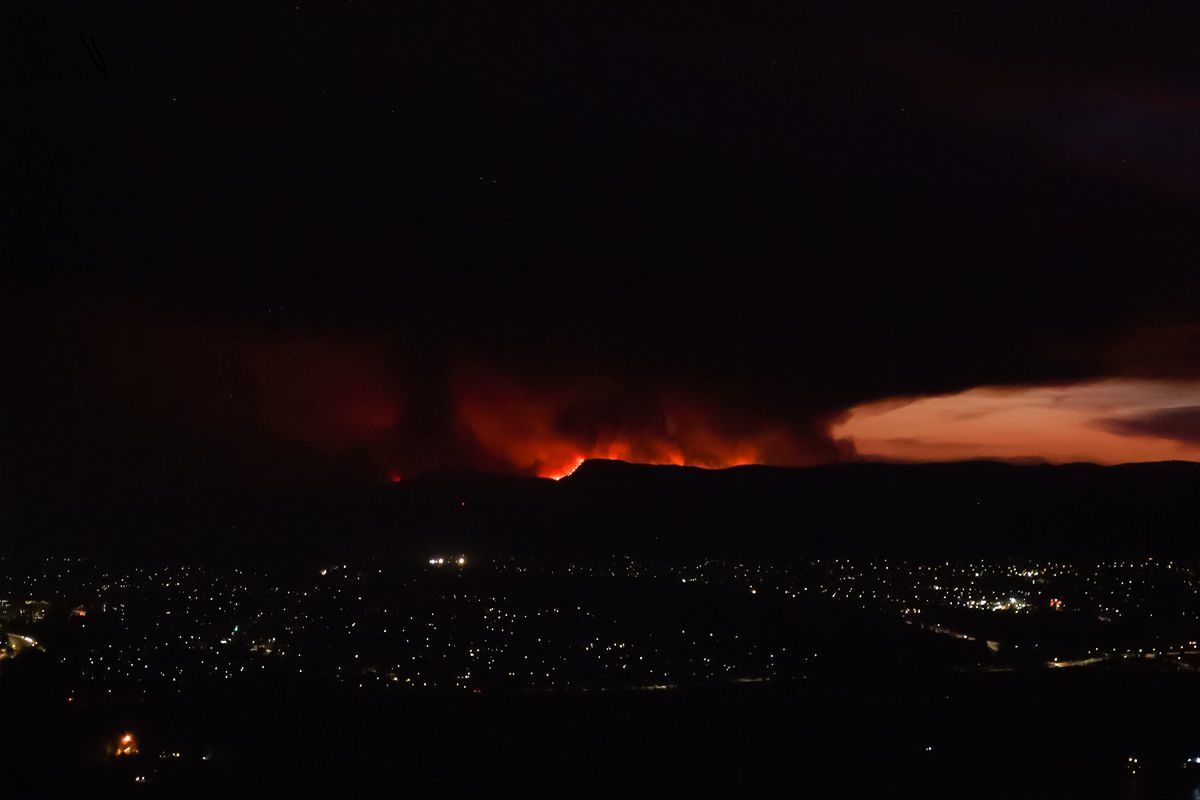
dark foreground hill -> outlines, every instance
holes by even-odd
[[[837,554],[927,557],[979,555],[1030,555],[1086,558],[1125,555],[1200,555],[1200,540],[1195,535],[1200,463],[1171,462],[1104,467],[1087,464],[1053,466],[973,462],[911,465],[856,463],[798,469],[752,466],[716,470],[592,461],[560,481],[463,471],[430,473],[395,484],[320,491],[220,494],[210,492],[118,498],[82,509],[34,509],[9,520],[2,551],[35,552],[46,549],[162,559],[228,558],[275,561],[338,557],[410,557],[443,550],[522,554],[556,560],[619,553],[648,558],[714,556],[787,559]]]

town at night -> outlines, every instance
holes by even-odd
[[[360,732],[339,732],[329,752],[318,746],[334,721],[325,705],[425,716],[444,706],[477,721],[512,711],[513,704],[531,704],[550,718],[611,702],[636,719],[679,703],[745,703],[752,719],[778,726],[772,708],[807,703],[838,718],[835,728],[854,742],[856,773],[922,792],[985,765],[1004,747],[1003,758],[1036,770],[1052,763],[1076,772],[1069,781],[1094,788],[1100,782],[1180,788],[1196,783],[1200,738],[1143,734],[1165,710],[1154,685],[1186,686],[1200,667],[1200,562],[1147,559],[1092,561],[983,558],[936,561],[834,557],[787,563],[744,563],[723,559],[645,562],[625,555],[585,563],[456,553],[420,561],[329,564],[309,570],[216,569],[199,566],[114,567],[89,558],[5,559],[0,574],[0,615],[8,646],[0,651],[15,710],[39,706],[45,717],[4,744],[37,760],[50,747],[67,768],[41,780],[62,790],[129,784],[170,797],[236,777],[245,785],[293,785],[288,759],[306,753],[305,779],[355,785],[355,778],[335,778],[336,765],[383,746]],[[1052,743],[1021,727],[1031,710],[988,706],[1019,686],[1042,694],[1065,686],[1073,701],[1111,705],[1118,686],[1151,693],[1150,707],[1124,710],[1126,729],[1071,731],[1071,743]],[[516,725],[511,736],[564,758],[617,721],[591,719],[570,745]],[[355,767],[361,779],[379,779],[392,768],[451,770],[452,747],[425,754],[432,764],[413,763],[409,753]],[[844,767],[821,742],[793,757],[817,785]],[[882,752],[858,725],[879,724],[880,704],[916,706],[887,735],[895,740]],[[274,703],[289,713],[315,703],[267,746],[254,740]],[[1022,790],[1025,774],[990,778],[989,797]],[[476,754],[489,773],[508,769],[493,749]],[[992,716],[954,730],[948,723],[982,707]],[[775,766],[780,754],[754,751],[741,756]],[[611,790],[633,790],[635,783],[619,777],[603,784]],[[703,722],[689,737],[728,735]],[[665,782],[667,773],[650,768],[641,780]],[[244,725],[217,724],[253,709]],[[202,696],[207,712],[185,711]]]
[[[1200,72],[1191,10],[1093,2],[835,2],[488,3],[272,0],[243,4],[14,2],[4,9],[4,233],[0,264],[0,798],[814,798],[818,800],[1200,800],[1200,246]]]
[[[601,795],[682,786],[719,794],[745,786],[767,793],[781,769],[805,785],[867,792],[884,784],[912,794],[948,792],[1000,762],[1012,770],[978,782],[979,797],[1010,797],[1037,781],[1051,792],[1187,792],[1200,786],[1200,738],[1165,722],[1191,713],[1173,698],[1193,696],[1200,667],[1200,555],[1184,547],[1179,557],[1148,556],[1114,540],[1107,555],[1073,556],[1056,522],[1038,524],[1033,505],[1048,484],[1066,498],[1105,482],[1124,489],[1113,502],[1148,501],[1192,472],[1178,464],[1141,489],[1142,471],[975,464],[763,471],[753,468],[719,471],[589,461],[561,481],[449,473],[403,481],[295,517],[299,499],[283,505],[298,530],[355,516],[360,539],[343,530],[337,558],[323,545],[282,554],[244,545],[243,529],[205,545],[206,560],[167,559],[152,548],[160,524],[71,545],[77,554],[48,553],[32,542],[0,561],[1,674],[13,712],[31,720],[4,743],[25,764],[58,764],[30,784],[66,794],[94,786],[176,797],[232,784],[239,789],[382,786],[395,769],[413,770],[408,784],[432,791],[449,770],[466,793],[500,780],[548,790],[598,758],[637,764],[597,779]],[[1003,555],[985,540],[960,535],[958,546],[885,543],[905,525],[853,519],[854,529],[798,548],[781,544],[815,525],[827,526],[843,489],[869,492],[881,520],[899,516],[944,528],[971,523],[1004,484],[1007,507],[984,512],[1001,530],[1020,523],[1038,531],[1025,556]],[[600,531],[624,527],[630,537],[553,546],[587,511]],[[1071,733],[1047,740],[1030,720],[1060,714]],[[1158,498],[1167,525],[1182,525],[1190,505]],[[964,498],[923,516],[923,497],[952,493]],[[531,778],[519,764],[534,750],[554,760]],[[1078,525],[1102,525],[1111,509],[1076,509]],[[634,490],[654,493],[630,520],[623,498]],[[801,491],[811,496],[805,513],[789,520],[782,510]],[[739,520],[763,526],[731,543],[722,533]],[[264,525],[261,509],[238,504],[221,508]],[[455,767],[468,740],[475,761]],[[385,534],[372,529],[372,519],[398,528]],[[759,517],[746,513],[747,496],[756,497]],[[372,540],[376,555],[352,557]],[[797,715],[822,722],[797,729]],[[647,751],[645,730],[660,743]],[[754,764],[749,780],[736,764]]]

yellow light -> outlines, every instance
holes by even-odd
[[[138,750],[133,734],[129,733],[123,733],[120,737],[114,750],[116,756],[127,756],[136,754]]]

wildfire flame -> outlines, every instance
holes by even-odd
[[[456,398],[459,423],[490,457],[517,470],[557,480],[572,474],[586,459],[606,459],[655,464],[720,468],[765,462],[789,464],[813,463],[814,457],[794,433],[782,425],[758,427],[746,432],[712,411],[676,397],[654,397],[631,408],[622,397],[578,385],[538,391],[495,377],[485,383],[461,387]]]

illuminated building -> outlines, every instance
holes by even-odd
[[[136,755],[138,752],[138,745],[136,740],[132,733],[126,732],[119,737],[114,747],[114,755],[120,757]]]

